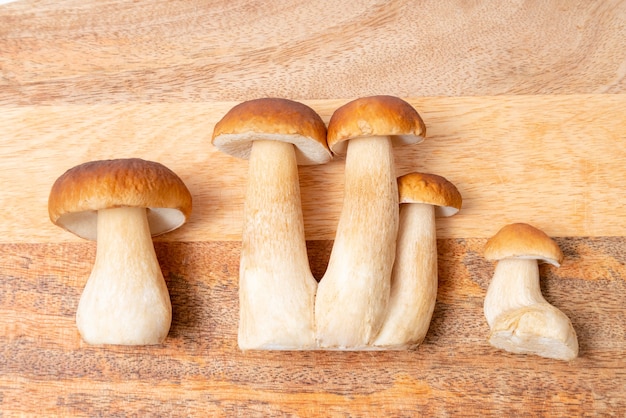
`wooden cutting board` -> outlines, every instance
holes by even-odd
[[[460,216],[442,220],[438,231],[441,238],[489,237],[504,223],[520,220],[535,223],[552,236],[626,236],[626,211],[620,209],[625,188],[626,158],[626,95],[601,95],[515,96],[409,99],[422,116],[427,126],[427,140],[420,144],[395,149],[398,175],[413,171],[436,173],[455,183],[464,197],[464,206]],[[0,242],[53,242],[78,240],[52,226],[47,217],[47,196],[54,180],[72,166],[91,160],[128,157],[137,157],[162,162],[180,175],[194,196],[194,211],[188,226],[161,238],[166,241],[218,241],[239,239],[247,169],[247,162],[220,153],[210,143],[213,126],[235,103],[207,103],[190,103],[41,106],[4,106],[0,115],[0,131],[3,137],[0,179],[3,185],[0,201],[5,212],[0,228]],[[332,239],[342,200],[343,160],[337,159],[323,166],[300,167],[307,236],[309,240]],[[332,112],[347,100],[307,101],[327,122]]]
[[[626,327],[624,320],[626,285],[626,95],[589,95],[408,98],[427,122],[428,136],[422,144],[395,149],[398,175],[413,171],[436,172],[456,184],[465,199],[459,215],[438,222],[439,290],[434,318],[426,341],[415,351],[372,353],[301,352],[240,352],[236,346],[238,257],[247,162],[221,154],[209,144],[213,126],[235,102],[181,103],[129,103],[105,105],[5,106],[0,107],[0,168],[2,217],[0,223],[0,410],[8,414],[100,415],[135,413],[142,415],[187,415],[358,414],[412,415],[418,410],[431,417],[472,411],[476,416],[522,413],[531,414],[581,415],[590,411],[607,415],[626,412]],[[135,156],[163,163],[179,174],[193,193],[194,209],[188,225],[155,240],[155,246],[172,298],[175,319],[165,344],[153,347],[95,347],[82,344],[74,324],[75,309],[95,254],[94,243],[83,241],[49,223],[46,200],[53,181],[66,170],[87,160]],[[542,267],[542,289],[547,300],[569,315],[579,336],[580,358],[569,363],[502,353],[486,343],[488,328],[482,315],[482,301],[494,267],[481,257],[484,241],[506,223],[519,221],[535,224],[557,240],[567,257],[561,268]],[[321,166],[299,168],[311,268],[317,278],[323,276],[342,202],[343,161],[338,159]],[[326,120],[345,100],[306,101]]]

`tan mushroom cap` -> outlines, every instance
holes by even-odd
[[[328,143],[334,154],[343,155],[347,149],[347,141],[353,138],[375,136],[391,136],[393,145],[415,144],[423,141],[426,133],[426,127],[418,112],[407,102],[395,96],[380,95],[361,98],[352,101],[335,110],[329,122],[328,129]]]
[[[235,106],[215,125],[212,137],[212,144],[221,151],[232,156],[245,159],[249,158],[252,144],[255,140],[272,140],[290,143],[295,146],[297,163],[303,165],[323,164],[331,159],[332,155],[328,147],[326,139],[326,126],[320,116],[311,108],[304,104],[291,100],[279,98],[262,98],[243,102]]]
[[[144,207],[149,209],[147,213],[151,235],[159,235],[175,229],[185,223],[191,213],[192,205],[191,194],[181,179],[170,169],[159,163],[134,158],[130,159],[101,160],[84,163],[68,170],[56,180],[49,195],[48,208],[50,218],[53,223],[85,239],[95,240],[97,228],[97,210],[121,207]]]
[[[563,260],[564,256],[558,245],[555,241],[542,231],[526,223],[515,223],[504,226],[494,236],[487,241],[484,252],[484,255],[487,260],[500,260],[506,258],[513,258],[536,259],[542,262],[549,263],[558,267]]]
[[[446,217],[454,215],[462,208],[462,197],[455,185],[440,175],[413,172],[399,177],[398,179],[399,203],[421,203],[435,206],[435,212],[436,216]]]

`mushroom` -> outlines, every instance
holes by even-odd
[[[302,103],[280,98],[262,98],[241,103],[234,107],[215,125],[212,143],[221,151],[240,158],[249,158],[249,174],[245,199],[239,283],[240,315],[238,333],[238,344],[241,349],[303,350],[315,348],[314,317],[314,305],[317,283],[310,270],[306,246],[299,184],[298,165],[323,164],[332,158],[326,142],[326,125],[315,111]]]
[[[498,260],[491,283],[488,288],[484,302],[484,314],[491,330],[489,342],[492,346],[514,353],[531,354],[555,359],[572,360],[578,356],[578,345],[576,333],[568,317],[545,300],[541,293],[538,263],[543,262],[559,267],[563,259],[563,255],[557,244],[541,230],[524,223],[513,223],[505,226],[487,242],[484,253],[485,258],[489,260]]]
[[[417,143],[422,141],[425,134],[425,125],[416,110],[403,100],[390,96],[374,96],[354,100],[337,109],[333,114],[328,125],[328,142],[332,151],[339,155],[346,154],[345,167],[344,201],[327,269],[319,284],[316,300],[315,313],[318,346],[329,349],[366,349],[378,333],[384,319],[390,292],[391,272],[394,260],[399,218],[398,193],[393,150],[393,145]]]
[[[87,162],[67,171],[55,181],[50,193],[48,205],[50,219],[55,224],[85,239],[97,240],[95,262],[79,302],[76,315],[77,327],[84,341],[90,344],[146,345],[161,343],[167,336],[171,323],[171,304],[167,287],[155,253],[152,237],[175,229],[185,223],[191,211],[192,198],[183,181],[171,170],[159,163],[137,159],[116,159]]]
[[[457,188],[445,178],[434,174],[410,173],[398,178],[400,209],[399,231],[397,242],[396,256],[392,272],[390,298],[386,317],[381,330],[374,342],[375,346],[387,349],[402,349],[415,347],[422,342],[429,328],[435,305],[438,285],[437,266],[437,243],[435,217],[446,217],[454,215],[462,208],[462,197]]]

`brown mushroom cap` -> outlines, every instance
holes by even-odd
[[[272,140],[292,143],[296,149],[296,157],[298,164],[303,165],[321,164],[329,161],[332,157],[326,141],[326,127],[322,119],[313,109],[301,103],[286,99],[278,98],[262,98],[244,102],[235,106],[215,125],[212,138],[212,144],[226,154],[245,159],[249,157],[253,141],[258,140]]]
[[[399,203],[422,203],[436,206],[435,210],[436,216],[448,217],[454,215],[461,209],[462,203],[462,197],[455,185],[443,177],[433,174],[420,173],[414,172],[402,176],[398,178]]]
[[[149,209],[147,214],[152,236],[159,235],[177,228],[185,223],[191,212],[192,204],[191,194],[181,179],[172,171],[160,163],[135,158],[94,161],[85,163],[68,170],[56,180],[49,195],[48,208],[50,218],[53,223],[85,239],[95,240],[97,228],[97,210],[119,207],[144,207]]]
[[[425,124],[416,110],[408,102],[393,96],[378,95],[356,99],[338,108],[331,117],[328,127],[328,143],[333,153],[341,155],[346,153],[347,141],[354,138],[369,136],[391,136],[393,145],[413,144],[423,141],[426,131]]]
[[[536,259],[542,262],[549,263],[558,267],[563,260],[563,254],[555,241],[542,231],[526,223],[513,223],[505,226],[501,229],[491,238],[487,241],[484,252],[484,255],[487,260],[500,260],[506,258],[513,258]]]

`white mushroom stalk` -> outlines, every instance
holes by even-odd
[[[399,217],[397,186],[392,145],[422,142],[425,131],[425,127],[419,115],[409,104],[398,98],[389,96],[374,96],[355,100],[337,109],[332,116],[328,128],[328,142],[334,153],[346,154],[344,199],[334,243],[327,270],[318,287],[315,308],[315,316],[318,345],[325,349],[348,349],[352,350],[369,349],[383,322],[389,298],[391,275],[394,260]]]
[[[84,341],[91,344],[149,345],[162,343],[168,334],[172,319],[172,310],[168,290],[153,246],[152,237],[173,230],[185,223],[191,212],[191,194],[178,176],[162,164],[138,159],[118,159],[87,162],[70,169],[56,180],[50,193],[48,208],[51,221],[83,238],[97,240],[96,257],[92,271],[79,301],[76,317],[77,326]]]
[[[289,143],[274,141],[255,141],[252,146],[249,163],[249,176],[246,196],[240,265],[240,303],[239,346],[243,349],[309,349],[314,347],[315,342],[313,309],[317,283],[310,270],[305,240],[298,174],[294,146]]]
[[[421,344],[429,328],[435,306],[438,287],[436,217],[452,216],[460,210],[462,203],[462,198],[456,187],[443,177],[431,174],[411,173],[398,178],[400,201],[400,220],[396,254],[392,273],[390,298],[383,326],[373,345],[382,349],[400,349],[413,348]]]
[[[484,304],[484,311],[485,317],[490,328],[494,327],[497,317],[504,312],[519,309],[531,305],[539,303],[547,303],[541,292],[540,285],[540,277],[537,259],[508,258],[499,260],[494,270],[494,273],[486,294]]]
[[[240,265],[239,288],[240,315],[238,333],[238,346],[244,350],[305,350],[315,348],[314,307],[317,282],[311,273],[307,254],[298,175],[298,164],[319,164],[329,161],[331,157],[326,141],[326,127],[320,117],[310,108],[300,103],[284,99],[265,98],[241,103],[233,108],[216,124],[213,135],[213,144],[222,151],[241,158],[249,158],[249,175],[244,207],[244,219]]]
[[[76,320],[79,331],[86,342],[96,344],[148,345],[161,343],[169,332],[172,316],[172,312],[169,293],[155,253],[145,208],[123,207],[99,210],[98,216],[96,259],[90,276],[81,296],[76,315]]]
[[[321,347],[352,348],[366,348],[380,328],[388,302],[391,272],[393,265],[398,227],[398,193],[390,138],[365,138],[352,139],[349,144],[345,167],[346,175],[344,190],[344,202],[327,270],[320,282],[316,303],[316,315],[317,337]]]
[[[568,317],[561,311],[547,302],[541,292],[538,262],[543,261],[558,267],[563,259],[563,255],[555,242],[541,231],[527,224],[518,223],[505,226],[486,243],[485,254],[486,259],[499,260],[484,300],[484,314],[491,330],[489,341],[492,346],[514,353],[532,354],[544,357],[563,360],[572,360],[578,356],[578,345],[576,333]]]

